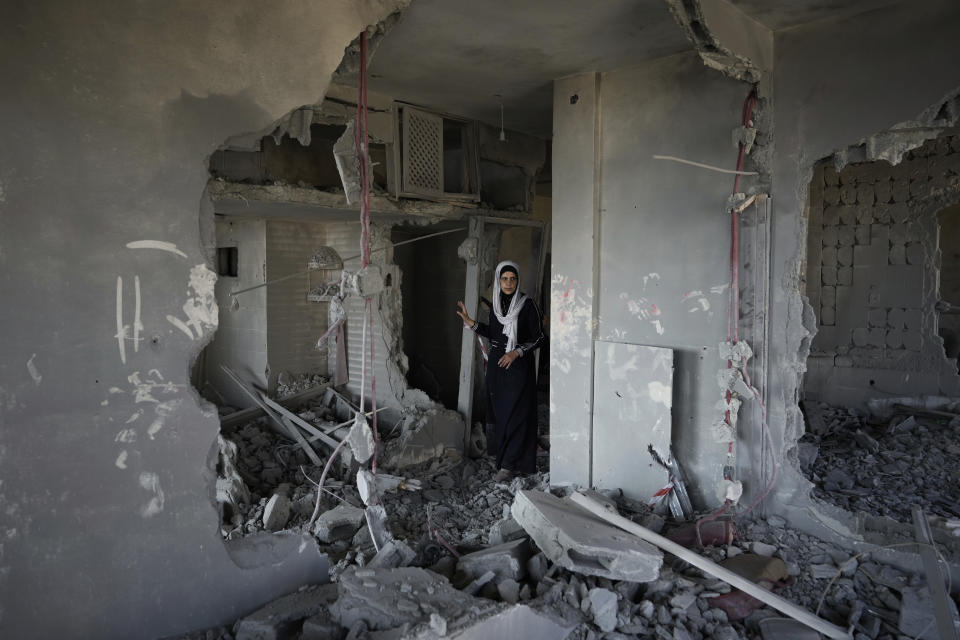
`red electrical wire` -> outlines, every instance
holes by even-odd
[[[730,211],[731,219],[731,241],[729,259],[728,326],[727,341],[734,343],[739,342],[739,213],[735,208]],[[749,127],[751,122],[756,101],[756,90],[752,88],[744,102],[741,115],[741,123],[743,127]],[[739,172],[743,170],[746,152],[745,143],[739,142],[736,166],[737,173],[734,178],[733,195],[739,193],[741,176]],[[701,541],[700,527],[702,523],[716,519],[731,506],[732,502],[728,497],[719,510],[696,521],[695,528],[698,542]],[[773,485],[772,481],[761,495],[744,513],[748,512],[768,494]],[[766,425],[766,411],[759,396],[751,386],[754,394],[761,403],[764,425]],[[732,440],[728,445],[728,461],[732,461],[734,445]],[[732,427],[730,410],[726,409],[724,419],[727,425]],[[728,406],[733,395],[729,389],[725,395]],[[733,368],[733,361],[727,360],[727,369]],[[774,462],[774,479],[776,475],[776,467]],[[733,480],[724,473],[725,479]]]

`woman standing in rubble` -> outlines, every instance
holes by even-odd
[[[487,395],[488,453],[494,457],[499,470],[494,480],[500,482],[507,481],[517,474],[528,474],[536,471],[536,453],[538,429],[535,362],[534,351],[542,345],[544,338],[540,314],[534,301],[519,291],[519,266],[511,261],[504,261],[497,265],[494,276],[492,313],[488,324],[480,323],[470,317],[462,301],[458,302],[457,314],[467,327],[489,340],[491,347],[485,375]]]

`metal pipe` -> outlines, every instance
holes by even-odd
[[[309,273],[312,269],[302,271],[291,274],[269,281],[230,293],[229,296],[234,296],[257,289],[302,275]],[[394,247],[401,246],[429,238],[466,230],[466,227],[462,227],[434,233],[395,243],[390,244]],[[343,262],[361,257],[361,253],[342,259]],[[386,247],[372,250],[371,253],[385,250]]]

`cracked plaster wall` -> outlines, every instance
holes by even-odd
[[[105,7],[47,0],[10,6],[0,29],[0,72],[5,88],[0,110],[5,127],[0,152],[0,284],[5,302],[0,309],[5,354],[0,365],[0,515],[4,542],[0,556],[0,635],[7,637],[155,637],[226,622],[307,581],[324,579],[326,561],[297,537],[269,536],[239,569],[217,536],[207,456],[220,428],[213,407],[201,405],[189,384],[188,366],[218,325],[212,279],[206,267],[214,219],[208,202],[198,224],[208,155],[231,134],[261,130],[293,107],[318,102],[347,45],[365,25],[375,23],[406,2],[382,0],[263,6],[246,0],[215,5],[181,2],[154,4],[114,2]]]
[[[809,482],[797,472],[795,443],[804,428],[797,402],[815,321],[813,311],[800,291],[800,277],[806,242],[804,206],[816,162],[841,151],[841,162],[887,158],[897,161],[904,151],[937,134],[935,130],[902,139],[898,136],[875,136],[901,122],[914,127],[933,122],[945,98],[960,85],[960,72],[952,62],[960,53],[960,44],[954,36],[960,17],[960,7],[953,2],[937,0],[925,3],[921,12],[913,5],[892,6],[843,20],[822,21],[776,33],[773,82],[775,137],[772,202],[774,219],[770,355],[770,386],[769,421],[781,471],[767,508],[786,513],[796,525],[817,529],[819,533],[859,534],[851,517],[819,504],[815,510],[809,496]]]

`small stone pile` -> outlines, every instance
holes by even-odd
[[[276,398],[280,400],[323,384],[327,384],[328,379],[318,374],[303,373],[299,374],[294,374],[284,371],[279,374],[277,381]]]
[[[896,415],[889,421],[863,415],[853,410],[820,404],[808,409],[809,430],[799,442],[801,468],[815,485],[813,496],[852,512],[862,511],[877,516],[886,516],[902,522],[912,523],[911,509],[918,504],[927,514],[951,518],[960,517],[960,474],[955,472],[960,459],[960,428],[955,421],[907,415]],[[811,413],[819,414],[810,421]]]

